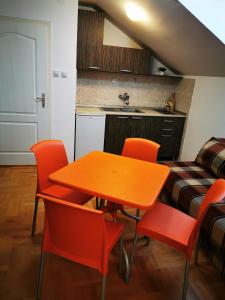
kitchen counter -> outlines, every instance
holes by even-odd
[[[93,106],[76,106],[76,113],[80,115],[126,115],[145,116],[149,116],[178,117],[186,117],[186,114],[182,112],[176,111],[175,113],[171,114],[166,114],[166,113],[154,110],[154,108],[140,107],[136,107],[142,112],[127,112],[115,111],[117,112],[111,111],[103,111],[101,107]]]

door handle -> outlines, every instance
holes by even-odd
[[[42,108],[46,107],[45,106],[45,93],[42,93],[42,96],[40,97],[35,98],[35,99],[36,102],[40,102],[41,100],[42,104]]]

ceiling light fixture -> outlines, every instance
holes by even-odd
[[[146,19],[146,15],[145,11],[141,7],[134,3],[131,2],[126,4],[126,13],[129,19],[133,21],[137,21],[144,20]]]

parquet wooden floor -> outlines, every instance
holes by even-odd
[[[22,167],[0,167],[0,300],[23,300],[34,299],[34,294],[40,254],[40,248],[42,236],[44,211],[42,202],[39,208],[37,222],[36,236],[32,239],[30,235],[36,180],[36,167]],[[106,300],[127,300],[146,299],[161,300],[167,299],[174,300],[180,299],[182,285],[184,261],[183,256],[172,249],[156,241],[151,241],[149,246],[144,246],[144,241],[139,240],[132,275],[129,284],[125,284],[119,276],[117,271],[118,255],[118,248],[114,249],[110,258],[106,294]],[[98,299],[100,283],[100,276],[98,272],[89,268],[79,265],[53,255],[48,255],[46,263],[44,282],[43,286],[42,299],[49,300],[69,300],[73,299],[80,300],[93,300]],[[204,300],[225,299],[225,280],[201,252],[198,266],[191,265],[188,295],[188,299],[195,300],[199,299]],[[126,249],[130,250],[131,233],[134,227],[133,223],[121,217],[121,221],[126,223]]]

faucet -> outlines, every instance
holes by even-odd
[[[122,94],[123,95],[119,94],[118,98],[125,102],[126,105],[129,105],[129,97],[128,93],[124,93]]]

